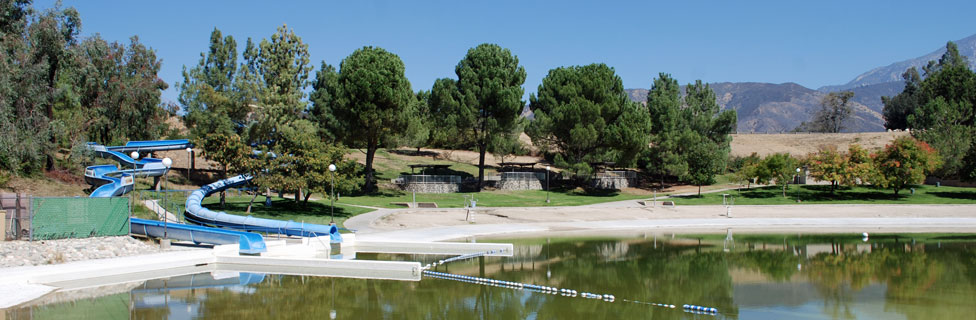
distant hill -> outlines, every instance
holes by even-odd
[[[883,84],[892,82],[903,83],[901,76],[907,69],[914,66],[921,72],[921,68],[926,65],[930,61],[939,59],[945,52],[945,47],[943,44],[940,48],[928,54],[918,57],[893,63],[886,66],[876,68],[859,75],[844,85],[825,86],[818,89],[819,91],[828,92],[846,90],[872,85]],[[961,55],[969,57],[969,63],[971,68],[976,70],[976,34],[968,37],[955,41]]]
[[[737,133],[778,133],[791,131],[804,121],[808,121],[820,107],[820,100],[826,94],[794,83],[775,84],[765,83],[738,83],[725,82],[710,84],[711,89],[715,91],[719,105],[724,109],[732,109],[737,111],[738,116]],[[883,131],[883,123],[880,112],[854,99],[855,115],[847,132],[875,131]],[[627,89],[628,94],[633,101],[645,102],[648,89]]]
[[[847,132],[884,131],[882,114],[883,106],[880,97],[897,95],[905,87],[901,74],[910,67],[914,66],[920,69],[930,61],[939,59],[946,49],[942,46],[929,54],[879,67],[865,72],[844,85],[825,86],[815,90],[793,83],[776,84],[747,82],[741,83],[714,83],[710,84],[716,93],[718,102],[722,107],[737,110],[739,118],[737,128],[739,133],[777,133],[790,131],[804,121],[808,121],[820,107],[820,100],[828,92],[850,90],[855,93],[854,101],[855,116]],[[976,69],[976,34],[966,38],[955,41],[961,54],[968,57],[971,68]],[[648,89],[627,89],[632,100],[642,102],[646,100]]]

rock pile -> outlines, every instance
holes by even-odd
[[[35,241],[18,241],[0,242],[0,267],[9,267],[54,264],[83,260],[109,258],[159,252],[159,246],[149,242],[138,240],[128,236],[104,237],[78,239],[70,239]]]

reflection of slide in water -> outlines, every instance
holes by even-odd
[[[170,168],[164,166],[161,159],[149,158],[133,159],[127,154],[134,151],[140,153],[147,152],[184,149],[193,146],[188,140],[162,140],[160,141],[131,141],[122,146],[113,146],[109,147],[94,143],[88,143],[87,148],[93,151],[97,157],[112,159],[120,163],[122,168],[115,165],[98,165],[86,167],[85,179],[88,184],[98,187],[92,192],[91,197],[109,197],[121,195],[133,190],[133,177],[156,177],[164,175]]]
[[[210,210],[201,206],[203,198],[226,189],[247,184],[253,178],[249,175],[244,174],[215,182],[204,186],[196,190],[187,198],[185,220],[198,224],[247,231],[282,234],[291,236],[312,237],[329,235],[332,243],[340,243],[342,239],[336,225],[324,225],[267,219],[235,215]]]
[[[244,294],[251,294],[255,290],[249,285],[261,283],[266,278],[264,274],[240,272],[227,272],[225,273],[207,273],[187,275],[162,279],[149,280],[131,291],[133,298],[132,304],[136,309],[159,308],[167,308],[179,312],[189,312],[192,316],[199,308],[199,298],[189,299],[174,297],[170,291],[181,290],[219,288]]]
[[[214,244],[239,244],[240,253],[255,254],[267,251],[266,245],[263,238],[260,234],[200,226],[172,223],[167,224],[161,221],[149,220],[134,218],[130,218],[130,229],[132,234],[137,234],[149,237],[173,239],[174,240],[190,241],[197,244],[201,243]]]

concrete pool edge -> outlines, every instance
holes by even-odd
[[[257,255],[242,255],[235,244],[215,246],[211,249],[172,251],[115,258],[78,261],[60,264],[0,269],[0,309],[15,307],[35,300],[53,292],[79,289],[206,272],[246,272],[409,281],[420,281],[423,268],[418,261],[401,261],[348,260],[358,252],[439,254],[444,255],[459,255],[490,251],[492,256],[512,256],[512,244],[430,242],[418,241],[399,241],[395,243],[356,239],[355,235],[348,235],[341,245],[342,254],[336,256],[330,255],[332,248],[327,237],[268,241],[268,251]]]

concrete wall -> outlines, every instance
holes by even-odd
[[[403,189],[408,192],[425,193],[454,193],[459,192],[460,188],[460,184],[452,183],[408,183],[403,185]]]

